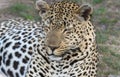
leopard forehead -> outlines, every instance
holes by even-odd
[[[46,13],[44,18],[42,18],[46,20],[49,19],[50,21],[50,22],[56,25],[59,24],[65,24],[65,22],[68,23],[74,19],[75,18],[74,15],[75,15],[77,10],[79,10],[79,5],[75,3],[65,2],[57,2],[59,3],[55,3],[51,5],[50,6],[49,10],[47,10],[47,13]]]
[[[39,14],[41,17],[43,22],[48,24],[49,25],[51,24],[55,26],[56,25],[65,25],[67,24],[68,26],[74,22],[77,24],[77,22],[79,22],[86,21],[90,19],[90,15],[92,14],[92,7],[90,5],[86,4],[79,5],[76,3],[66,2],[64,1],[55,3],[50,5],[45,2],[46,1],[38,0],[38,2],[36,2],[36,8],[39,12]]]
[[[79,5],[75,3],[65,2],[57,2],[59,3],[54,3],[54,4],[50,6],[51,11],[57,13],[61,16],[61,14],[65,15],[67,13],[68,14],[72,14],[76,12],[79,8]]]

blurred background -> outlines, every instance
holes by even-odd
[[[92,21],[95,26],[96,30],[98,49],[99,54],[100,52],[99,59],[98,72],[98,76],[96,77],[120,77],[120,0],[68,0],[66,1],[71,1],[75,2],[79,4],[88,3],[92,5],[94,9],[94,11],[92,17]],[[0,21],[5,20],[11,18],[21,17],[27,20],[33,20],[40,21],[40,17],[38,16],[37,12],[34,8],[34,4],[35,0],[0,0]],[[58,1],[63,1],[61,0],[44,0],[46,1],[50,4],[51,4]]]

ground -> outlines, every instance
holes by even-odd
[[[85,0],[86,1],[93,5],[94,9],[93,15],[93,19],[92,20],[96,28],[97,40],[98,48],[99,54],[100,52],[99,59],[98,72],[98,76],[96,77],[116,77],[118,76],[114,76],[117,75],[120,77],[120,60],[119,62],[120,57],[120,33],[119,35],[120,31],[120,0]],[[40,19],[37,15],[37,12],[34,11],[34,7],[28,2],[22,2],[29,5],[25,5],[20,3],[16,5],[14,3],[14,5],[7,8],[6,9],[6,5],[10,5],[8,3],[4,4],[3,2],[5,2],[8,0],[0,0],[0,5],[2,5],[2,7],[0,11],[0,21],[11,18],[21,17],[27,19],[34,20],[34,19],[38,21]],[[54,1],[58,1],[56,0],[45,0],[48,1],[50,3],[52,3]],[[73,1],[80,3],[80,0],[72,0]],[[28,6],[29,6],[31,6],[31,8],[29,7],[30,9],[28,10]],[[31,1],[33,0],[29,0],[27,1]],[[20,0],[22,1],[24,0]],[[83,0],[81,0],[82,2]],[[5,5],[5,9],[4,7]],[[23,9],[24,7],[24,11]]]

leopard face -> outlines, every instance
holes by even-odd
[[[47,33],[46,39],[45,42],[46,40],[46,45],[48,48],[48,54],[57,56],[61,56],[62,55],[66,52],[71,49],[76,49],[74,48],[80,47],[80,44],[83,39],[84,30],[84,26],[86,23],[86,21],[89,21],[91,13],[92,13],[92,8],[88,5],[82,5],[80,6],[74,3],[64,2],[60,2],[53,4],[55,5],[50,5],[45,2],[46,1],[38,0],[36,3],[36,7],[39,12],[39,14],[42,18],[43,23],[46,27],[45,30]]]

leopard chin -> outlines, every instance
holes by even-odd
[[[49,55],[49,59],[52,61],[61,61],[62,59],[62,57],[53,55]]]

